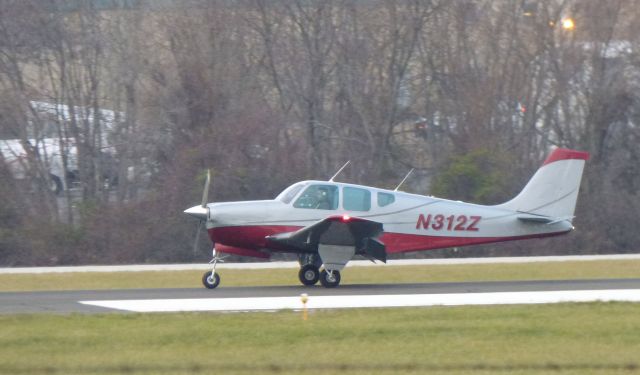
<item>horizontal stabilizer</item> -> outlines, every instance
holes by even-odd
[[[525,222],[534,223],[547,224],[552,222],[553,218],[546,216],[535,215],[527,214],[521,214],[517,216],[518,220]]]
[[[570,221],[575,217],[573,216],[557,217],[553,217],[523,213],[517,216],[517,219],[524,222],[550,225],[565,221]]]
[[[555,219],[547,224],[550,225],[565,221],[567,221],[571,222],[575,216],[566,216],[565,217],[561,217],[553,218]]]

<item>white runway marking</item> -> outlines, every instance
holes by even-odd
[[[382,295],[314,296],[310,294],[306,308],[313,309],[396,307],[452,306],[473,305],[539,304],[549,303],[611,301],[630,302],[640,302],[640,289],[630,289],[628,290],[592,290],[478,293],[430,294]],[[219,311],[257,311],[291,309],[302,309],[303,305],[299,296],[293,297],[218,298],[192,299],[109,300],[105,301],[78,301],[83,304],[135,312],[176,312]]]

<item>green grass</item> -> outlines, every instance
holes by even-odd
[[[302,321],[300,312],[284,311],[273,313],[234,313],[59,315],[0,315],[0,374],[256,374],[389,374],[406,373],[453,374],[620,374],[640,373],[640,303],[589,303],[518,306],[484,306],[310,311],[309,321]],[[640,261],[589,261],[584,262],[348,268],[343,274],[343,283],[390,283],[603,278],[640,278]],[[200,287],[200,271],[173,272],[85,273],[34,275],[0,275],[0,290],[94,289],[111,288]],[[232,270],[220,268],[224,286],[259,285],[297,285],[297,270]]]
[[[434,282],[532,280],[615,278],[640,278],[640,260],[615,260],[610,261],[555,262],[539,263],[458,265],[349,267],[342,274],[342,284],[381,283],[411,283]],[[7,275],[0,275],[0,291],[56,290],[144,288],[178,288],[201,287],[200,279],[203,271],[177,271],[175,272],[130,272],[108,273],[87,273]],[[297,269],[261,270],[241,270],[225,269],[223,264],[219,269],[222,279],[221,286],[298,285]]]
[[[625,303],[590,303],[525,306],[453,307],[311,311],[308,321],[303,321],[299,312],[283,311],[275,313],[74,315],[62,316],[36,315],[0,316],[0,374],[188,374],[209,373],[232,374],[367,374],[371,373],[488,374],[627,374],[640,372],[640,305]]]

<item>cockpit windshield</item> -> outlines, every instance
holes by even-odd
[[[302,183],[298,183],[291,186],[286,189],[276,197],[276,200],[279,200],[286,204],[289,204],[297,195],[304,187],[306,184]]]

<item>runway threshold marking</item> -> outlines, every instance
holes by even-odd
[[[640,302],[640,289],[616,290],[543,291],[527,292],[462,293],[444,294],[369,295],[309,296],[306,308],[313,309],[371,308],[390,307],[416,307],[439,306],[531,304],[582,302],[614,302]],[[134,312],[187,312],[220,311],[268,311],[288,309],[298,310],[303,308],[300,296],[294,297],[260,297],[236,298],[169,299],[119,300],[89,301],[78,301],[82,304]]]

